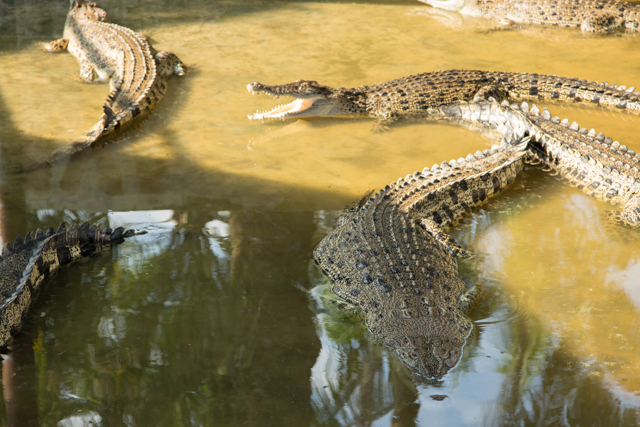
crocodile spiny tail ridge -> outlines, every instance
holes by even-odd
[[[0,259],[0,305],[0,352],[4,352],[11,338],[17,334],[30,306],[43,289],[44,281],[62,266],[78,259],[100,251],[112,245],[122,243],[126,237],[145,233],[119,227],[114,230],[108,228],[100,229],[99,225],[89,226],[88,222],[77,227],[73,225],[69,227],[63,221],[56,232],[52,227],[43,233],[39,228],[33,235],[30,231],[23,240],[17,236],[13,245],[5,244]]]
[[[622,211],[610,212],[610,219],[619,224],[636,228],[640,227],[640,155],[625,145],[613,140],[602,133],[598,133],[593,129],[581,128],[577,122],[572,123],[567,119],[562,120],[558,117],[553,117],[545,107],[542,112],[534,105],[528,115],[534,125],[539,128],[539,135],[531,144],[532,152],[535,156],[587,194],[615,205],[622,205]]]

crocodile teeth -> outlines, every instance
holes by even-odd
[[[570,123],[568,120],[569,119],[564,118],[566,119],[563,119],[560,123],[561,125],[565,127],[569,127]]]
[[[629,88],[625,91],[628,93],[633,93],[635,91],[635,87],[633,86]]]
[[[617,90],[620,91],[624,91],[626,88],[626,86],[624,85],[617,87]]]
[[[471,162],[475,160],[475,158],[473,154],[468,154],[466,158],[467,163],[468,162]]]
[[[500,105],[505,107],[509,107],[509,102],[506,100],[504,100]]]
[[[596,132],[595,129],[592,128],[588,133],[587,135],[590,137],[594,137],[596,136]]]
[[[485,157],[484,153],[480,150],[475,153],[474,152],[474,157],[477,159],[481,159]]]
[[[424,174],[426,174],[431,171],[430,170],[428,167],[425,167],[422,172]]]
[[[574,121],[569,127],[569,129],[576,131],[578,131],[580,129],[578,123]]]
[[[599,132],[595,138],[597,140],[601,142],[603,142],[605,140],[605,136],[601,131],[600,134]]]
[[[551,118],[551,117],[550,113],[546,107],[543,110],[542,114],[542,118],[547,119],[545,120],[550,120]]]
[[[434,164],[431,169],[434,171],[440,168],[441,167],[437,164]]]
[[[523,113],[528,113],[529,111],[529,107],[527,103],[526,102],[522,102],[520,108]]]

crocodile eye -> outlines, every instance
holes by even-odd
[[[524,137],[528,137],[530,134],[528,130],[527,129],[524,133]]]

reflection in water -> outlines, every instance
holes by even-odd
[[[368,340],[362,317],[357,314],[351,315],[335,307],[335,302],[325,303],[332,298],[327,284],[316,287],[312,292],[317,310],[318,333],[322,347],[312,371],[311,380],[312,393],[311,401],[319,421],[324,424],[355,425],[370,425],[377,420],[390,418],[399,425],[409,425],[415,422],[419,407],[416,403],[417,392],[409,373],[395,357],[376,343]],[[318,276],[314,279],[323,282],[319,272],[315,272]]]
[[[175,425],[215,419],[227,425],[242,423],[257,424],[270,415],[270,407],[286,414],[292,426],[310,424],[308,405],[308,373],[317,350],[305,296],[299,289],[308,287],[307,269],[314,227],[311,216],[271,213],[222,211],[214,215],[192,211],[174,211],[172,219],[152,228],[150,235],[135,238],[135,242],[113,251],[113,257],[105,256],[80,264],[54,285],[51,295],[38,305],[21,337],[36,334],[36,366],[39,380],[37,403],[45,424],[64,418],[68,424],[81,413],[84,420],[101,420],[104,425],[117,425],[123,420],[132,425]],[[162,213],[133,214],[128,223],[151,217],[166,219]],[[292,337],[288,342],[270,338],[274,328]],[[114,222],[123,220],[124,214],[110,215]],[[283,230],[294,231],[289,238],[283,238]],[[271,276],[282,278],[277,284],[270,281]],[[286,265],[276,261],[283,258],[290,260]]]
[[[466,22],[457,32],[412,13],[416,0],[310,2],[246,0],[209,2],[104,0],[114,21],[149,34],[157,48],[174,50],[195,71],[172,87],[149,119],[116,144],[85,153],[64,166],[26,176],[10,175],[13,168],[53,150],[94,124],[108,88],[76,83],[77,63],[46,55],[37,45],[59,36],[68,8],[67,0],[4,2],[0,9],[0,154],[3,239],[66,220],[129,221],[118,212],[159,210],[164,217],[130,219],[134,223],[149,224],[151,234],[62,272],[27,321],[21,337],[28,354],[13,360],[37,385],[25,381],[24,408],[37,403],[37,421],[42,425],[100,422],[104,425],[423,425],[433,426],[557,424],[562,416],[572,425],[640,425],[637,267],[640,259],[638,242],[610,236],[599,218],[609,207],[536,170],[525,171],[521,183],[452,230],[456,240],[476,252],[477,262],[458,266],[467,284],[483,284],[487,295],[471,314],[479,332],[464,349],[463,361],[440,382],[415,385],[394,356],[370,342],[360,323],[320,310],[316,324],[306,296],[312,247],[326,232],[311,213],[337,211],[363,194],[415,170],[486,148],[489,140],[464,129],[426,124],[399,126],[384,134],[371,134],[368,121],[312,120],[292,127],[248,122],[246,111],[268,108],[273,102],[250,97],[243,88],[251,81],[289,82],[303,76],[345,87],[378,82],[427,71],[456,68],[531,71],[619,82],[637,82],[634,67],[601,65],[640,62],[637,37],[596,38],[559,30],[543,36],[511,31],[481,31]],[[574,110],[562,115],[600,130],[637,151],[638,119],[616,113]],[[355,325],[342,331],[335,335],[335,325]],[[7,408],[0,405],[0,418],[6,419]]]

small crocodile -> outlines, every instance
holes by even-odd
[[[636,228],[640,227],[640,154],[592,129],[581,128],[577,122],[572,123],[567,119],[562,120],[558,117],[552,117],[546,107],[542,112],[534,105],[529,111],[524,103],[521,109],[533,126],[527,129],[532,136],[530,150],[534,155],[586,193],[615,205],[623,206],[623,211],[610,211],[609,216],[615,223]]]
[[[333,281],[333,292],[364,313],[366,325],[374,337],[390,348],[415,374],[428,378],[440,379],[459,362],[466,339],[472,331],[472,323],[465,315],[478,293],[477,288],[468,289],[458,276],[454,254],[466,252],[443,229],[511,183],[523,167],[528,137],[518,131],[512,135],[514,146],[494,146],[492,150],[479,151],[473,155],[416,172],[385,187],[355,210],[344,213],[339,219],[336,228],[320,242],[314,252],[314,260],[321,270]],[[486,105],[478,110],[487,111]]]
[[[90,228],[88,222],[77,227],[73,225],[69,227],[63,221],[56,232],[50,227],[44,234],[39,228],[33,235],[30,231],[23,240],[18,236],[12,246],[8,243],[4,246],[0,260],[0,353],[5,353],[11,338],[18,333],[29,308],[42,290],[45,279],[62,266],[81,258],[103,250],[111,245],[117,244],[134,235],[147,233],[119,227],[114,230],[107,228],[101,230],[96,224]]]
[[[98,122],[87,132],[73,142],[70,146],[57,150],[51,155],[33,164],[29,169],[33,169],[59,160],[108,138],[116,132],[129,126],[146,116],[165,93],[167,86],[166,79],[174,74],[181,76],[185,74],[187,68],[173,53],[165,51],[156,52],[144,36],[127,28],[109,22],[109,18],[106,12],[94,3],[84,0],[73,0],[64,29],[64,37],[46,45],[45,49],[50,52],[59,52],[67,50],[76,57],[80,65],[80,79],[86,82],[111,81],[111,92],[103,108],[104,112]]]
[[[374,85],[348,89],[325,86],[314,81],[302,80],[282,85],[268,86],[257,82],[249,84],[246,88],[253,93],[264,93],[274,96],[288,96],[298,98],[291,103],[249,116],[249,120],[280,119],[313,116],[370,116],[378,119],[375,129],[380,130],[399,118],[423,118],[429,115],[429,109],[461,101],[469,101],[492,97],[497,100],[551,100],[566,103],[586,103],[640,114],[640,92],[634,92],[636,87],[619,86],[572,78],[538,74],[469,70],[448,70],[431,72],[405,77]]]
[[[488,18],[505,23],[548,25],[564,27],[576,27],[588,32],[604,33],[619,30],[639,31],[640,23],[640,6],[635,4],[616,0],[582,0],[578,1],[564,0],[530,0],[524,1],[506,0],[418,0],[434,7],[456,12],[470,16]]]

